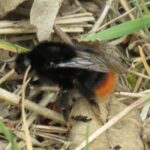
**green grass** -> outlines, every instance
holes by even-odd
[[[14,140],[11,133],[10,133],[8,129],[7,129],[2,121],[0,121],[0,128],[7,140],[11,143],[12,149],[13,150],[20,150],[18,146]]]
[[[103,31],[96,33],[92,35],[89,35],[85,37],[80,37],[82,38],[78,40],[81,41],[89,41],[102,40],[106,41],[104,40],[111,40],[124,36],[134,33],[142,29],[145,29],[145,27],[150,27],[150,15],[146,15],[141,18],[136,18],[138,19],[133,20],[123,23],[120,24],[112,27]]]
[[[27,51],[28,51],[28,49],[23,47],[16,44],[14,44],[9,42],[3,41],[5,40],[0,40],[0,48],[6,50],[17,53],[21,53]]]

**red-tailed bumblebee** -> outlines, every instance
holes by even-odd
[[[68,90],[73,89],[78,89],[79,92],[89,100],[93,99],[97,96],[101,98],[105,97],[111,94],[116,84],[117,77],[117,73],[124,72],[124,68],[119,62],[117,56],[116,58],[113,51],[109,51],[105,50],[111,48],[111,46],[105,46],[108,44],[101,44],[97,47],[93,46],[92,44],[88,44],[88,46],[74,46],[63,43],[51,42],[43,42],[34,47],[31,51],[24,53],[19,54],[16,59],[16,70],[18,73],[22,73],[28,65],[31,65],[31,69],[36,72],[36,73],[42,81],[51,84],[57,85],[64,91],[62,97],[66,94]],[[63,102],[63,104],[67,105],[67,102]],[[66,106],[61,106],[65,108]]]

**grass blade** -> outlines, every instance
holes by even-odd
[[[147,16],[143,16],[143,18],[140,18],[126,22],[112,27],[103,31],[97,33],[93,35],[90,35],[86,37],[83,37],[79,40],[84,41],[88,41],[92,40],[90,41],[101,40],[110,40],[118,38],[122,36],[128,35],[135,32],[139,31],[141,29],[145,28],[145,26],[148,27],[150,27],[150,15],[145,15]]]
[[[18,146],[15,142],[11,134],[8,129],[7,129],[2,121],[0,121],[0,128],[8,141],[10,142],[12,146],[12,150],[20,150]]]
[[[7,42],[3,40],[0,40],[0,48],[6,50],[17,53],[18,52],[19,53],[27,51],[28,49],[18,45],[10,43],[11,42]]]

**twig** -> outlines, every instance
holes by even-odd
[[[114,0],[108,0],[106,3],[105,7],[101,15],[98,19],[90,32],[95,32],[100,25],[101,25],[109,10],[112,2]]]
[[[10,70],[7,74],[4,74],[6,75],[1,78],[0,79],[0,84],[2,84],[4,82],[10,77],[14,74],[15,70],[14,69]]]
[[[73,44],[69,36],[64,32],[63,32],[59,26],[59,25],[54,24],[54,27],[55,31],[64,42],[69,44],[72,45],[73,45]]]
[[[150,90],[146,90],[141,92],[135,93],[131,92],[133,93],[127,92],[115,92],[115,95],[119,95],[124,96],[135,98],[140,98],[149,93],[150,93]]]
[[[28,34],[32,33],[36,33],[36,29],[25,28],[21,27],[23,28],[19,27],[21,28],[5,28],[1,29],[0,27],[0,34],[26,34],[24,33]],[[65,25],[60,27],[61,28],[63,32],[70,32],[74,33],[79,32],[83,32],[84,31],[82,27],[71,27],[71,24],[69,27],[65,27]]]
[[[27,100],[26,98],[25,103],[25,108],[33,112],[37,112],[36,113],[50,119],[62,124],[65,124],[66,123],[62,116],[61,114],[60,116],[60,114],[56,112],[41,106],[35,103],[30,100]],[[3,89],[1,87],[0,90],[0,99],[5,101],[6,102],[10,104],[16,105],[17,107],[21,106],[19,105],[20,99],[20,97]]]
[[[68,132],[67,128],[54,126],[46,125],[40,125],[34,124],[32,125],[32,129],[35,133],[37,131],[41,132],[50,133],[56,133],[61,134],[59,133],[63,134],[62,133],[64,134]]]
[[[48,94],[48,96],[43,98],[40,102],[39,105],[44,106],[44,107],[48,105],[51,99],[56,99],[56,93],[50,93],[52,94]],[[32,113],[28,119],[27,122],[28,128],[29,128],[37,117],[38,116],[37,113]]]
[[[32,66],[29,66],[26,71],[24,76],[22,88],[22,97],[21,104],[22,118],[23,126],[25,137],[26,144],[27,148],[27,150],[33,150],[31,139],[30,133],[29,130],[26,119],[25,106],[25,98],[26,86],[25,81],[26,83],[27,76],[31,67]]]
[[[144,94],[142,93],[137,93],[123,92],[115,92],[115,95],[119,95],[133,98],[138,98],[144,96]]]
[[[137,81],[134,88],[133,92],[137,92],[140,87],[141,83],[142,85],[143,78],[141,77],[140,76],[137,80]],[[146,73],[145,72],[145,68],[142,69],[142,74]]]
[[[145,79],[146,79],[150,80],[150,77],[144,74],[130,70],[129,68],[128,71],[128,72],[141,77]]]
[[[125,11],[129,11],[130,9],[127,1],[125,0],[120,0],[120,3],[125,10]],[[131,18],[132,20],[135,19],[134,15],[131,13],[129,13],[130,20]]]
[[[142,61],[145,68],[149,76],[150,76],[150,68],[147,62],[146,61],[146,60],[143,50],[141,46],[138,46],[138,47]]]
[[[103,25],[99,27],[96,31],[96,32],[99,31],[105,27],[109,25],[122,18],[123,17],[124,17],[136,9],[134,8],[130,9],[130,10],[126,12],[121,15],[120,15],[117,17],[109,21]]]
[[[20,34],[31,33],[35,33],[36,31],[36,29],[29,28],[25,28],[21,27],[23,28],[19,27],[21,28],[3,28],[1,29],[0,27],[0,34]]]

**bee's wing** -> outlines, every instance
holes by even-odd
[[[106,64],[105,60],[100,57],[96,56],[94,53],[90,53],[81,51],[77,51],[77,57],[74,58],[68,62],[62,63],[61,63],[57,66],[62,67],[64,67],[79,68],[91,70],[101,72],[109,72],[110,70]]]
[[[68,62],[58,64],[59,67],[63,67],[78,68],[85,69],[101,72],[107,72],[111,71],[106,67],[106,65],[102,63],[100,64],[94,63],[94,61],[89,60],[91,61],[78,57],[75,58]]]
[[[86,69],[101,72],[107,72],[114,71],[118,73],[122,73],[125,72],[125,69],[116,58],[110,55],[106,54],[99,53],[91,51],[77,51],[77,57],[74,58],[68,62],[58,64],[59,67],[63,67],[78,68]]]

